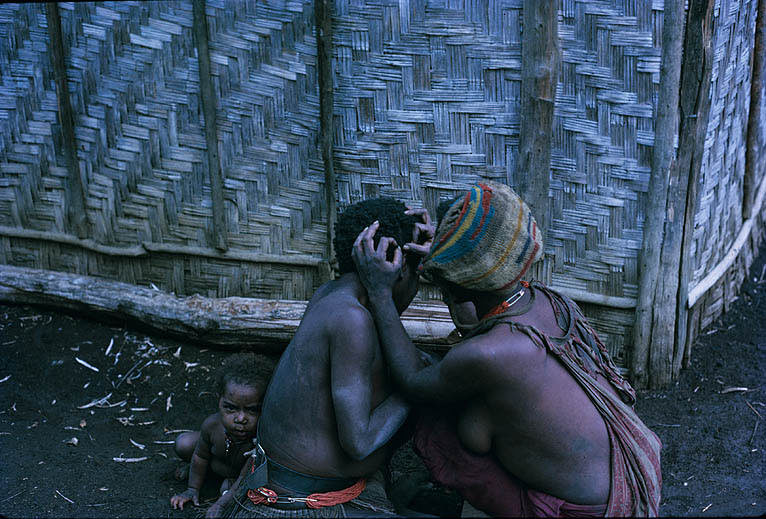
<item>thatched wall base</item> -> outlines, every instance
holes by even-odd
[[[216,254],[210,249],[145,243],[132,248],[112,247],[107,249],[102,246],[89,248],[88,240],[64,240],[65,235],[24,231],[15,236],[0,226],[0,263],[28,268],[66,272],[73,274],[120,280],[130,285],[148,286],[152,282],[165,292],[181,295],[199,294],[214,298],[245,295],[265,299],[308,299],[322,282],[321,260],[313,261],[304,254],[297,258],[267,254]]]

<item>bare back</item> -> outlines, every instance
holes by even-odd
[[[261,444],[272,459],[297,471],[319,476],[338,477],[356,477],[374,472],[383,462],[387,453],[385,447],[377,449],[362,460],[350,453],[347,444],[349,421],[358,421],[349,414],[348,406],[361,406],[361,412],[371,414],[376,408],[380,409],[391,392],[386,381],[383,357],[378,344],[373,321],[352,290],[338,281],[330,281],[318,289],[309,304],[299,327],[277,365],[265,397],[259,425],[259,436]],[[370,427],[374,424],[371,416]]]

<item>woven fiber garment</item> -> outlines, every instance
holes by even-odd
[[[528,206],[509,186],[491,181],[481,181],[470,188],[467,193],[452,204],[445,214],[437,229],[431,250],[423,262],[423,271],[425,275],[436,279],[440,278],[469,289],[502,293],[511,290],[533,262],[541,258],[543,254],[542,235]]]

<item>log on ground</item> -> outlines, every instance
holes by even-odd
[[[276,300],[238,297],[210,298],[198,295],[182,297],[154,289],[101,278],[30,268],[0,265],[0,301],[18,304],[43,305],[63,310],[73,311],[98,318],[116,318],[139,323],[159,332],[183,339],[233,350],[251,350],[263,353],[280,353],[293,337],[307,305],[306,301]],[[414,302],[401,317],[406,331],[417,346],[432,351],[446,351],[452,342],[447,336],[455,329],[445,305],[437,302]]]

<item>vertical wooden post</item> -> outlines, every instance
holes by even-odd
[[[678,165],[679,175],[687,177],[687,185],[683,224],[676,320],[676,335],[672,366],[672,380],[679,375],[683,358],[694,337],[689,325],[688,296],[692,265],[691,250],[693,234],[693,227],[698,205],[698,185],[709,117],[710,101],[709,97],[712,66],[712,16],[715,0],[690,0],[688,8],[681,75],[680,102],[679,156]]]
[[[752,207],[758,186],[758,171],[766,158],[759,157],[759,153],[763,148],[760,144],[760,129],[764,99],[763,95],[764,83],[766,79],[766,21],[766,0],[759,0],[757,12],[755,39],[752,64],[750,107],[747,128],[745,168],[743,187],[743,221],[752,216]]]
[[[86,188],[78,166],[74,130],[74,118],[68,88],[66,73],[66,63],[60,17],[57,2],[47,2],[46,7],[46,16],[50,41],[50,54],[54,78],[56,85],[59,117],[63,136],[62,146],[63,156],[68,172],[64,193],[66,204],[67,223],[70,229],[80,238],[86,238],[89,232],[85,205],[85,194]]]
[[[657,105],[652,166],[639,267],[640,276],[631,366],[631,372],[634,385],[638,387],[648,387],[649,346],[659,339],[659,329],[654,335],[655,317],[653,310],[657,303],[657,288],[660,271],[662,243],[669,236],[663,236],[671,168],[676,168],[674,158],[674,143],[677,127],[678,115],[679,86],[683,33],[683,2],[666,2],[663,18],[661,71]],[[667,309],[658,309],[659,314]],[[671,331],[671,342],[674,335]]]
[[[543,235],[543,244],[547,243],[547,230],[551,220],[549,197],[552,126],[560,60],[558,29],[558,2],[550,0],[523,0],[523,22],[521,68],[521,79],[519,156],[516,173],[519,194],[529,206]],[[533,276],[546,283],[550,283],[542,261],[534,266]]]
[[[551,0],[524,0],[521,66],[521,80],[519,156],[516,173],[519,194],[530,207],[546,242],[546,235],[550,220],[550,208],[549,197],[552,127],[560,58],[558,30],[558,2]],[[538,267],[538,278],[543,274]],[[543,279],[545,283],[551,280]]]
[[[203,113],[205,121],[205,132],[211,189],[213,220],[213,241],[211,245],[220,250],[226,251],[228,247],[226,218],[223,193],[223,173],[220,166],[218,147],[216,112],[215,98],[213,92],[210,69],[210,61],[208,43],[208,28],[205,5],[205,0],[193,0],[193,29],[197,47],[199,70],[199,80]]]
[[[332,44],[333,31],[332,22],[332,0],[315,0],[314,6],[315,12],[317,51],[317,62],[319,89],[320,119],[320,139],[325,175],[325,194],[327,214],[327,253],[328,265],[332,265],[335,260],[334,243],[334,228],[337,217],[336,212],[336,182],[334,170],[332,140],[333,142],[333,114],[334,104],[332,58],[333,49]],[[332,278],[332,266],[327,275]]]

